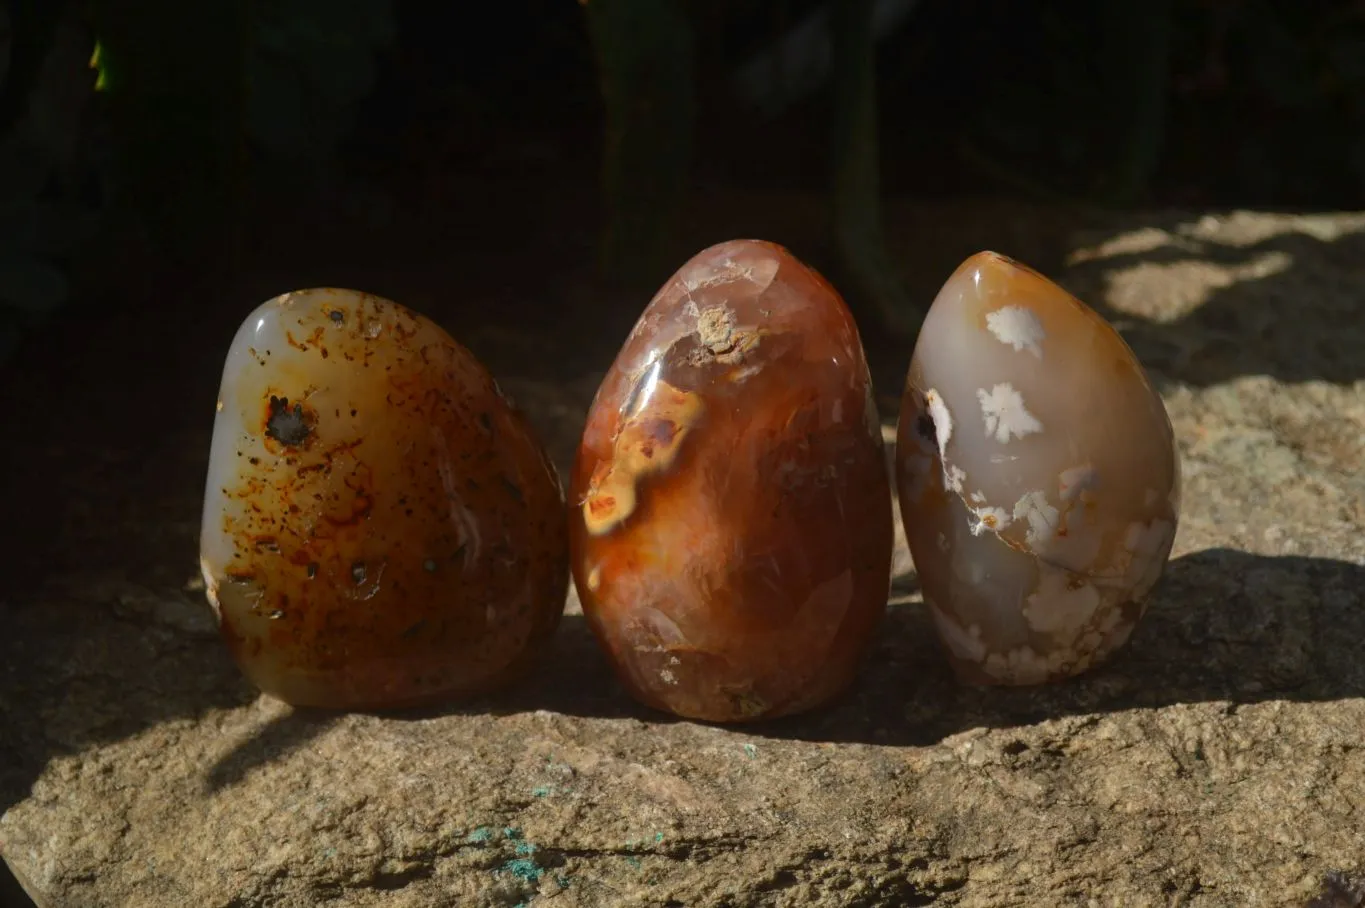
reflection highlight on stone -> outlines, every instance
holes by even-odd
[[[201,535],[201,566],[224,638],[243,672],[262,690],[293,704],[342,708],[377,708],[412,705],[496,688],[519,674],[557,626],[567,587],[567,545],[560,480],[528,426],[475,357],[430,320],[388,300],[348,290],[319,289],[290,293],[267,302],[245,319],[227,354],[212,438]]]
[[[902,519],[926,602],[959,677],[975,683],[1031,684],[1068,677],[1100,663],[1128,639],[1170,554],[1180,507],[1180,467],[1167,411],[1135,356],[1115,330],[1091,309],[1036,272],[995,253],[980,253],[963,263],[943,286],[926,317],[908,374],[897,433],[896,475]]]
[[[734,241],[711,247],[687,262],[649,303],[606,376],[589,413],[571,483],[571,564],[585,615],[625,686],[644,703],[689,718],[719,721],[753,720],[803,711],[831,699],[848,685],[886,606],[894,522],[880,430],[860,338],[844,302],[826,281],[780,246],[760,241]]]

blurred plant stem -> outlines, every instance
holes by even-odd
[[[10,38],[8,67],[0,77],[4,79],[0,89],[0,134],[8,133],[25,113],[30,97],[68,4],[67,0],[11,0],[8,6]]]
[[[884,231],[880,190],[880,160],[875,62],[874,0],[841,0],[832,5],[833,72],[832,165],[832,208],[835,242],[840,264],[864,307],[877,316],[883,330],[908,339],[916,334],[923,315],[910,299],[889,254]]]
[[[113,137],[115,166],[110,176],[110,202],[121,213],[135,213],[152,234],[156,247],[179,259],[194,260],[213,252],[226,252],[229,262],[240,240],[246,192],[244,119],[247,97],[246,65],[253,3],[236,0],[93,0],[93,26],[99,42],[98,68]]]
[[[1106,123],[1107,154],[1101,156],[1109,170],[1100,174],[1096,197],[1114,205],[1129,205],[1145,198],[1164,148],[1173,22],[1173,0],[1111,0],[1101,6],[1099,72],[1105,104],[1101,114]]]
[[[601,253],[601,264],[608,277],[632,286],[662,282],[668,267],[668,245],[688,178],[695,120],[694,39],[689,21],[676,0],[586,0],[585,7],[605,111],[605,139],[603,177],[608,217]]]

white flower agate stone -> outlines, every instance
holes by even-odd
[[[923,595],[960,680],[980,684],[1029,685],[1073,676],[1102,662],[1129,638],[1168,559],[1177,524],[1180,501],[1180,467],[1168,414],[1133,352],[1105,320],[1053,282],[1005,256],[985,251],[966,260],[945,283],[926,316],[910,367],[899,420],[896,468],[901,514]]]

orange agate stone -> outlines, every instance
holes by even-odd
[[[315,289],[282,295],[259,306],[243,323],[227,354],[211,445],[201,537],[201,570],[226,643],[244,674],[261,690],[295,705],[356,709],[406,706],[489,691],[511,680],[532,662],[558,625],[567,589],[567,545],[561,484],[538,439],[480,362],[434,322],[394,302],[345,289]]]
[[[823,278],[780,246],[760,241],[732,241],[709,248],[686,263],[650,302],[612,365],[592,404],[571,481],[570,547],[573,576],[589,623],[630,693],[650,706],[689,718],[716,721],[752,720],[796,713],[831,699],[848,685],[887,604],[893,538],[891,494],[869,374],[857,328],[840,296]]]

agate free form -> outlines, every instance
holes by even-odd
[[[868,370],[857,328],[841,297],[825,280],[778,245],[736,240],[708,248],[683,265],[647,306],[608,372],[590,409],[571,481],[570,541],[573,576],[589,623],[627,689],[646,704],[689,718],[724,722],[768,718],[810,709],[847,687],[886,607],[893,540],[891,492]]]
[[[214,423],[201,536],[202,573],[224,637],[243,672],[258,688],[293,704],[345,708],[379,708],[409,705],[492,689],[520,673],[558,624],[567,587],[567,544],[560,484],[539,442],[475,357],[430,320],[390,301],[347,290],[321,289],[285,294],[258,307],[242,324],[227,355]]]
[[[898,430],[897,473],[900,510],[926,603],[960,677],[976,683],[1029,684],[1072,676],[1103,661],[1128,639],[1170,554],[1180,507],[1180,468],[1168,414],[1137,359],[1115,330],[1092,310],[1043,276],[998,254],[982,253],[966,261],[947,281],[926,316],[909,371]]]

